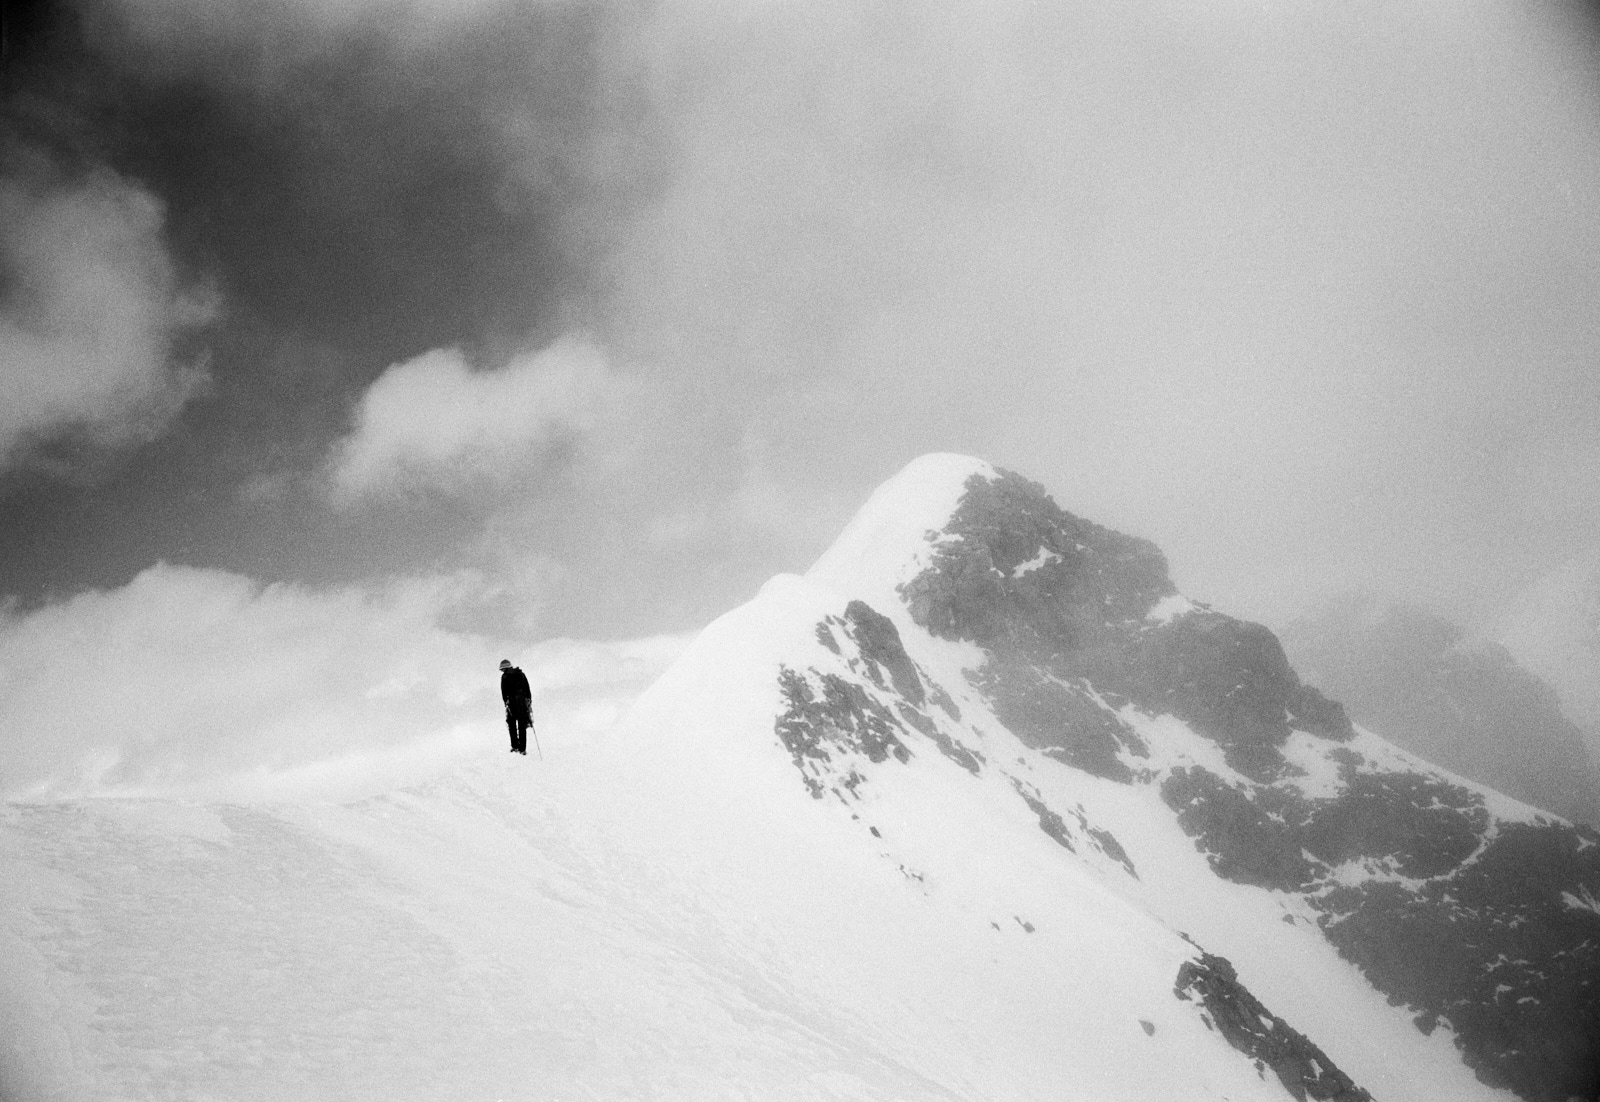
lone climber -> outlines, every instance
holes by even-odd
[[[500,661],[502,696],[506,711],[506,719],[511,739],[511,752],[526,755],[527,732],[532,727],[531,706],[531,689],[524,673],[507,659]]]

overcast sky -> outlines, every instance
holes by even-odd
[[[93,597],[128,618],[191,601],[254,611],[323,601],[381,632],[402,605],[423,627],[528,645],[555,636],[612,640],[688,631],[749,596],[772,572],[805,570],[876,484],[927,451],[971,452],[1043,482],[1069,511],[1156,540],[1188,595],[1272,625],[1329,590],[1358,587],[1421,601],[1470,624],[1543,574],[1600,544],[1600,70],[1588,14],[1575,4],[1260,0],[1210,3],[810,2],[501,3],[497,0],[7,0],[0,214],[0,575],[11,642]],[[53,637],[97,644],[85,625]]]

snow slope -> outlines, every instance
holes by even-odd
[[[1283,1098],[1169,990],[1189,946],[1089,878],[1073,878],[1028,848],[1013,863],[984,860],[993,833],[1038,845],[1025,821],[983,826],[917,878],[899,870],[780,776],[742,776],[738,794],[708,782],[737,772],[737,757],[676,758],[663,740],[650,773],[617,774],[617,746],[588,760],[494,760],[425,785],[352,804],[260,807],[114,799],[7,809],[0,831],[6,1007],[6,1099],[736,1099]],[[938,776],[882,821],[924,827],[935,805],[981,824],[989,810],[976,792],[948,792]]]
[[[1082,689],[1131,733],[1096,773],[1000,722],[983,646],[926,630],[902,589],[934,564],[968,480],[999,477],[978,460],[937,455],[919,460],[878,493],[807,577],[775,577],[754,600],[710,625],[609,733],[582,739],[559,726],[541,727],[546,761],[497,754],[443,777],[356,802],[262,805],[111,799],[3,807],[0,828],[0,1093],[6,1101],[132,1099],[668,1099],[1275,1100],[1292,1097],[1275,1068],[1309,1068],[1324,1097],[1354,1099],[1327,1064],[1386,1102],[1507,1099],[1463,1064],[1447,1022],[1425,1034],[1324,936],[1315,896],[1226,880],[1183,825],[1160,783],[1198,768],[1243,785],[1234,756],[1181,718]],[[1346,744],[1296,730],[1282,750],[1306,799],[1344,792],[1366,771],[1426,769],[1363,731]],[[1020,546],[1000,576],[1033,593],[1085,548]],[[1263,1003],[1204,1001],[1192,973],[1205,953],[1230,959],[1243,986]],[[1246,1027],[1276,1037],[1272,1068],[1230,1044],[1228,1015],[1243,1006]],[[1162,629],[1205,614],[1168,593],[1149,607]],[[1493,822],[1540,822],[1529,809],[1476,789]],[[1376,865],[1333,870],[1358,886],[1399,873]],[[1289,1026],[1321,1048],[1285,1054]]]

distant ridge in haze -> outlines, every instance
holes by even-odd
[[[1291,623],[1283,633],[1283,643],[1301,671],[1349,707],[1354,718],[1418,756],[1531,804],[1573,820],[1600,824],[1600,776],[1590,759],[1582,730],[1562,711],[1557,691],[1523,666],[1500,644],[1468,638],[1464,630],[1427,610],[1352,595],[1329,602],[1315,614]]]
[[[1524,665],[1558,690],[1566,713],[1587,730],[1591,756],[1600,762],[1600,554],[1572,561],[1550,573],[1518,595],[1503,612],[1493,630],[1493,635]]]

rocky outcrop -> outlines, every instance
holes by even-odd
[[[1036,816],[1041,830],[1069,852],[1078,853],[1078,844],[1064,817],[1046,804],[1035,787],[1018,778],[1011,777],[1012,786]],[[1094,849],[1122,866],[1129,876],[1138,880],[1137,870],[1123,847],[1110,832],[1091,825],[1080,805],[1071,812],[1080,829],[1077,836],[1079,843],[1086,838]]]
[[[811,795],[820,798],[829,790],[840,796],[853,793],[864,777],[848,764],[851,757],[859,756],[870,762],[883,762],[891,756],[905,762],[910,754],[899,736],[902,728],[891,712],[856,683],[831,672],[817,675],[815,681],[788,667],[781,669],[778,682],[787,707],[774,724],[777,736],[794,761]]]
[[[880,687],[890,687],[912,706],[922,706],[925,698],[922,680],[906,652],[893,622],[860,600],[852,600],[845,608],[846,630],[856,644],[862,660],[867,666],[869,674]]]
[[[1337,798],[1306,799],[1293,784],[1238,786],[1201,767],[1176,768],[1162,785],[1162,797],[1178,814],[1179,822],[1209,856],[1213,869],[1229,880],[1284,891],[1311,890],[1337,875],[1341,866],[1357,863],[1401,878],[1420,879],[1450,874],[1479,852],[1492,822],[1480,796],[1464,788],[1425,775],[1362,770],[1354,766],[1364,760],[1353,754],[1342,763],[1343,788]]]
[[[1173,992],[1180,999],[1198,1002],[1205,1012],[1207,1025],[1217,1029],[1231,1045],[1255,1061],[1259,1071],[1270,1070],[1298,1102],[1312,1099],[1321,1102],[1372,1102],[1372,1096],[1343,1073],[1314,1043],[1269,1011],[1241,982],[1228,959],[1202,952],[1200,959],[1181,964]]]
[[[851,600],[840,615],[829,615],[813,627],[814,638],[827,654],[807,669],[781,666],[777,682],[783,709],[774,722],[774,733],[791,758],[811,796],[821,799],[831,794],[847,805],[859,799],[868,766],[894,761],[908,763],[924,741],[965,771],[978,776],[988,763],[984,755],[962,741],[961,711],[949,692],[926,675],[906,651],[895,623],[862,601]],[[1030,727],[1025,717],[1007,713],[1020,731],[1037,731],[1043,752],[1075,767],[1131,781],[1132,774],[1114,755],[1121,750],[1144,755],[1147,751],[1133,731],[1086,696],[1079,700],[1066,690],[1067,708],[1085,721],[1098,719],[1104,742],[1075,736],[1064,742],[1055,736],[1077,730],[1075,723],[1059,724],[1060,712],[1044,706]],[[1110,832],[1091,823],[1080,804],[1063,815],[1049,806],[1031,784],[1001,772],[1036,817],[1042,830],[1070,853],[1101,856],[1137,880],[1137,870],[1125,850]]]
[[[1207,610],[1196,610],[1154,627],[1143,627],[1132,636],[1129,647],[1098,672],[1103,679],[1151,712],[1175,714],[1222,747],[1230,766],[1253,779],[1271,779],[1282,774],[1281,748],[1294,727],[1332,739],[1347,739],[1354,733],[1340,706],[1298,680],[1275,636],[1264,627]]]
[[[1193,608],[1167,618],[1150,618],[1158,602],[1175,594],[1164,558],[1153,544],[1097,526],[1060,509],[1039,485],[1006,472],[992,481],[975,475],[949,523],[938,535],[928,567],[901,588],[913,620],[936,636],[976,643],[992,655],[977,677],[1009,726],[1032,745],[1056,745],[1064,761],[1115,779],[1130,779],[1132,767],[1115,761],[1124,751],[1137,756],[1140,750],[1104,704],[1132,703],[1149,713],[1176,715],[1219,743],[1233,768],[1255,779],[1272,779],[1284,770],[1280,749],[1293,727],[1338,740],[1353,731],[1341,707],[1300,682],[1271,631],[1207,609]]]
[[[814,626],[816,640],[844,663],[849,675],[814,669],[802,671],[785,666],[779,672],[779,689],[785,708],[775,721],[775,733],[799,770],[809,791],[818,799],[830,791],[841,797],[852,796],[864,778],[853,762],[909,761],[912,753],[907,744],[920,735],[930,741],[940,753],[969,772],[978,773],[984,757],[950,735],[930,714],[933,708],[958,721],[960,712],[947,692],[925,677],[907,653],[893,622],[860,600],[848,603],[842,616],[830,616]]]
[[[988,698],[996,717],[1025,744],[1073,767],[1101,777],[1126,783],[1133,781],[1135,775],[1126,758],[1148,756],[1148,749],[1127,724],[1098,700],[1083,679],[1066,680],[1016,655],[992,658],[974,675],[973,683]]]
[[[936,542],[930,566],[903,587],[902,595],[914,620],[938,637],[969,640],[998,653],[1018,649],[1034,655],[1069,650],[1082,653],[1119,640],[1118,626],[1142,619],[1161,598],[1175,593],[1164,558],[1154,544],[1107,529],[1062,511],[1038,484],[1006,472],[993,482],[974,475],[956,512]]]

